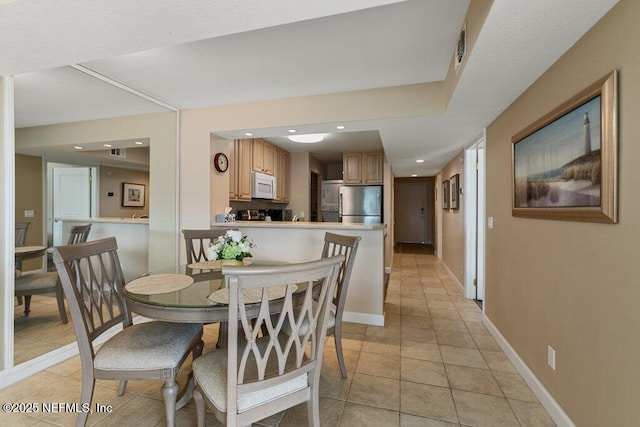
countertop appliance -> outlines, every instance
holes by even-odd
[[[340,222],[339,211],[339,188],[344,185],[342,180],[326,180],[321,182],[321,206],[322,222]]]
[[[382,186],[341,186],[339,189],[339,214],[342,223],[382,223],[382,194],[383,196]]]
[[[276,195],[276,178],[273,176],[261,173],[256,172],[252,172],[251,188],[252,194],[252,198],[267,199],[273,199]]]

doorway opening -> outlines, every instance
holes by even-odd
[[[466,199],[465,212],[465,244],[466,248],[465,259],[465,296],[476,301],[482,309],[485,296],[485,215],[485,173],[486,169],[485,158],[485,138],[483,133],[465,151],[465,195]]]
[[[310,177],[310,213],[309,222],[319,222],[318,209],[320,197],[319,187],[320,183],[320,175],[315,172],[311,172]]]
[[[435,209],[434,190],[435,180],[432,176],[422,178],[396,178],[394,182],[394,253],[433,253],[435,219],[434,218]]]

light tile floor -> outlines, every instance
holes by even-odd
[[[320,409],[323,426],[532,426],[553,426],[553,422],[481,322],[479,308],[475,303],[465,299],[434,256],[421,254],[395,254],[385,305],[386,327],[376,327],[347,323],[344,342],[348,379],[341,379],[335,355],[333,339],[328,340],[322,369]],[[116,394],[117,382],[97,381],[94,403],[114,405],[111,414],[91,414],[88,425],[113,425],[160,426],[164,424],[163,406],[160,394],[161,383],[146,381],[129,382],[126,394],[120,398]],[[0,402],[76,402],[79,396],[81,376],[79,360],[75,357],[0,391]],[[75,414],[14,414],[0,413],[0,425],[74,425]],[[307,424],[306,407],[302,405],[260,421],[258,425],[270,427],[298,426]],[[197,424],[193,403],[177,412],[177,426],[191,426]],[[217,332],[215,324],[205,327],[206,351],[213,351]],[[207,414],[207,425],[214,426],[220,425],[211,414]],[[183,381],[190,367],[188,362],[178,377]]]

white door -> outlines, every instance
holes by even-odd
[[[86,218],[91,216],[91,168],[76,167],[72,168],[53,168],[53,213],[54,217],[79,217]]]
[[[431,218],[427,203],[427,185],[423,182],[416,183],[396,183],[394,195],[395,202],[394,211],[394,220],[395,224],[394,237],[396,242],[413,243],[432,243],[432,239],[431,232],[427,237],[427,219]]]
[[[465,229],[466,249],[465,263],[466,267],[465,294],[467,298],[483,301],[485,297],[484,269],[485,243],[485,150],[484,137],[467,149],[465,155],[466,177],[465,206],[465,219],[466,225]]]

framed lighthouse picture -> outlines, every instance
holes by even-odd
[[[617,223],[617,73],[613,71],[512,137],[513,216],[545,219]]]

